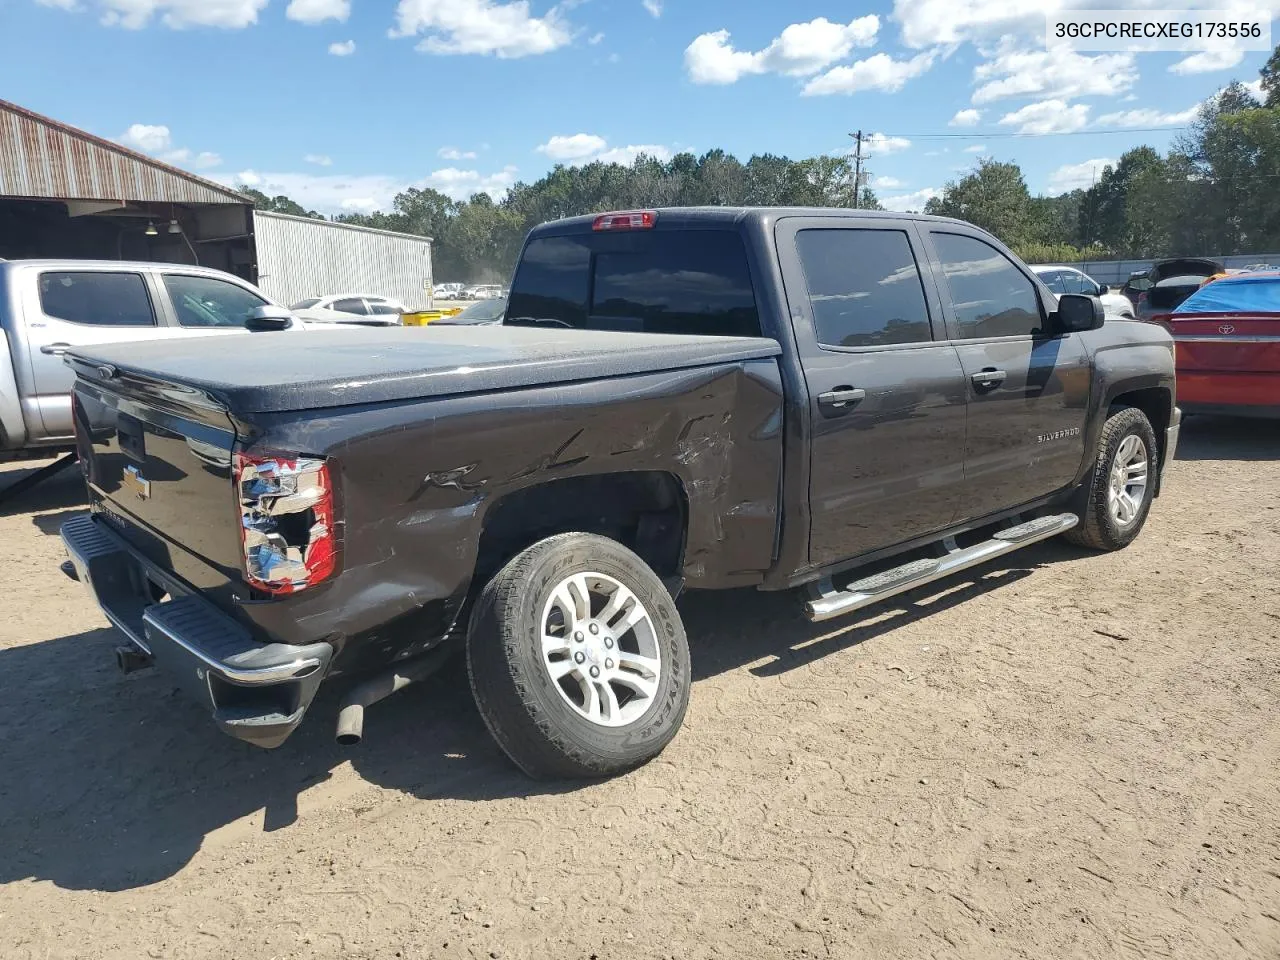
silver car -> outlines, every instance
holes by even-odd
[[[247,334],[251,329],[303,331],[304,325],[249,283],[232,275],[208,268],[175,264],[72,260],[14,260],[0,264],[0,455],[53,453],[74,445],[71,394],[74,375],[64,362],[64,354],[75,348],[130,341]]]

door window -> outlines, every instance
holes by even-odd
[[[364,316],[368,315],[369,311],[363,300],[359,298],[348,298],[335,301],[331,306],[332,310],[339,312]]]
[[[369,307],[370,313],[375,316],[390,315],[398,315],[402,312],[396,305],[383,301],[369,301]]]
[[[1069,292],[1065,283],[1065,275],[1062,271],[1055,270],[1039,272],[1038,276],[1050,291],[1056,295],[1060,295]]]
[[[961,337],[965,339],[1036,335],[1042,333],[1043,321],[1034,285],[1011,261],[991,245],[974,237],[945,233],[933,233],[932,238],[947,281]]]
[[[163,281],[175,308],[179,324],[184,327],[243,327],[252,311],[266,303],[264,299],[240,286],[210,277],[164,274]]]
[[[143,277],[138,273],[76,272],[44,272],[40,277],[41,310],[46,316],[78,324],[98,326],[155,326],[155,316]]]
[[[905,231],[858,229],[805,229],[797,232],[797,250],[805,276],[819,343],[830,346],[879,346],[930,341],[931,335],[929,316],[920,274]]]

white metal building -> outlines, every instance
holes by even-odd
[[[253,211],[250,200],[226,185],[193,174],[0,99],[0,257],[11,259],[40,257],[136,260],[196,264],[228,271],[260,285],[267,294],[283,304],[335,293],[369,294],[398,299],[411,309],[430,306],[431,239],[317,220]]]
[[[253,212],[258,285],[276,301],[289,305],[307,298],[342,293],[378,295],[398,300],[411,310],[430,306],[432,279],[432,242],[429,238],[281,214],[258,211]]]

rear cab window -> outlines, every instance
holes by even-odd
[[[139,273],[95,271],[61,271],[41,273],[39,280],[41,311],[48,317],[82,325],[103,326],[154,326],[156,322],[153,306],[143,277]]]
[[[520,260],[510,294],[505,323],[635,332],[754,337],[761,336],[760,320],[743,241],[737,231],[724,229],[651,230],[536,237],[529,242]]]

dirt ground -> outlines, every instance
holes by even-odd
[[[58,524],[79,508],[74,472],[0,511],[0,906],[0,958],[457,958],[1090,957],[1280,958],[1280,425],[1195,419],[1184,428],[1183,449],[1142,539],[1121,554],[1091,555],[1052,541],[842,623],[806,624],[788,597],[745,592],[683,599],[697,678],[685,729],[658,760],[626,777],[589,785],[536,785],[516,773],[490,741],[456,669],[371,709],[363,746],[348,750],[332,744],[331,704],[318,703],[304,728],[278,752],[261,752],[223,737],[154,670],[122,678],[110,658],[113,634],[82,588],[59,575]]]

